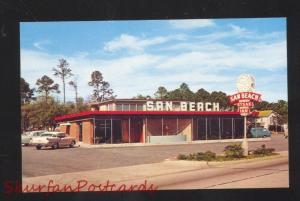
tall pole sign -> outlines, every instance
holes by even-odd
[[[254,102],[261,102],[261,94],[256,93],[254,92],[255,86],[255,80],[251,75],[245,74],[243,74],[238,77],[236,85],[237,87],[238,93],[234,94],[230,96],[229,97],[230,104],[235,105],[237,106],[240,113],[244,118],[244,139],[242,145],[242,146],[244,150],[244,155],[248,155],[248,151],[247,132],[247,116],[252,113],[251,112],[251,108],[253,108],[254,104]]]

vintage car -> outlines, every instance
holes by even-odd
[[[35,145],[38,150],[42,148],[43,147],[51,147],[52,149],[56,149],[60,147],[73,147],[76,143],[76,142],[75,138],[71,137],[68,137],[65,133],[61,132],[45,132],[39,137],[33,138],[32,140],[32,144]]]
[[[43,133],[47,131],[44,130],[39,130],[35,131],[30,131],[25,133],[21,135],[21,141],[22,145],[26,146],[31,144],[32,139],[36,137],[38,137]]]
[[[252,128],[251,127],[250,132],[252,136],[253,137],[257,138],[264,137],[270,137],[271,135],[271,133],[268,129],[260,127],[254,127],[256,128]]]

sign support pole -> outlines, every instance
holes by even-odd
[[[248,151],[247,130],[247,115],[251,115],[250,108],[254,108],[254,102],[261,102],[261,94],[255,93],[253,92],[255,87],[255,78],[248,74],[241,74],[238,78],[236,84],[238,92],[239,93],[229,96],[229,100],[231,104],[233,104],[237,106],[240,113],[240,115],[244,117],[244,137],[241,145],[244,150],[243,155],[246,156],[248,155]]]
[[[243,154],[244,156],[248,156],[248,147],[247,132],[247,119],[245,114],[244,119],[244,136],[242,144],[242,148],[244,149],[244,153]]]

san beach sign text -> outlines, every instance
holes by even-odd
[[[149,111],[174,111],[172,110],[179,111],[219,111],[219,103],[215,102],[190,102],[182,101],[178,102],[168,101],[147,101],[146,104],[146,110]],[[174,105],[175,107],[172,106]]]
[[[251,102],[249,101],[261,102],[261,94],[256,93],[252,92],[241,92],[230,96],[229,99],[230,99],[230,103],[234,104],[237,103],[242,100],[246,100],[243,102]]]

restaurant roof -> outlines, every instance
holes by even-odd
[[[270,116],[273,112],[273,110],[261,110],[263,111],[258,111],[258,117],[266,117]]]

